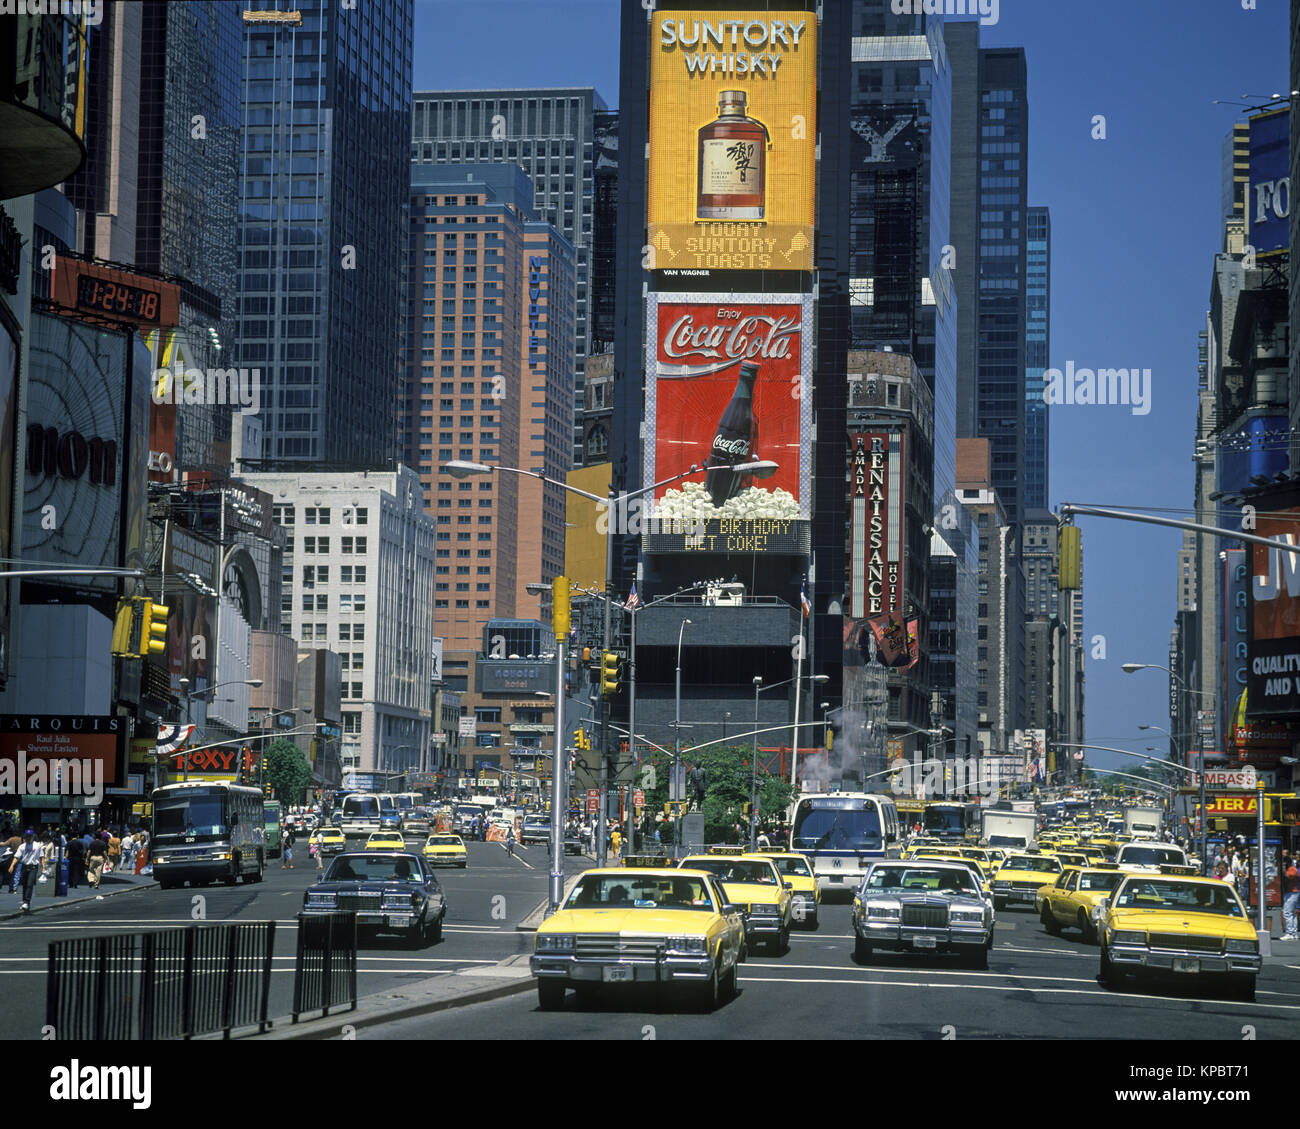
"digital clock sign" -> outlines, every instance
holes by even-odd
[[[175,284],[132,272],[64,256],[58,260],[52,292],[53,303],[71,313],[101,317],[113,321],[153,327],[175,327],[179,321],[179,287]]]

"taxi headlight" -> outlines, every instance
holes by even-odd
[[[866,916],[891,920],[901,920],[901,906],[896,903],[868,902],[865,907]]]
[[[983,924],[983,912],[979,910],[969,909],[954,909],[949,912],[950,923]]]
[[[705,937],[686,937],[671,937],[667,939],[667,947],[672,952],[692,954],[703,954],[707,952],[707,943]]]
[[[1235,953],[1256,954],[1259,950],[1259,945],[1257,940],[1248,940],[1244,939],[1238,940],[1235,939],[1226,941],[1226,952]]]
[[[1111,942],[1115,944],[1131,944],[1140,945],[1145,943],[1145,935],[1142,931],[1122,930],[1113,932],[1111,936]]]
[[[572,951],[575,947],[575,936],[568,934],[543,934],[539,933],[536,938],[535,952],[565,952]]]

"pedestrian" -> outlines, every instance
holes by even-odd
[[[3,841],[0,845],[0,864],[3,868],[0,872],[0,887],[11,892],[17,892],[17,869],[10,866],[22,845],[22,838],[6,827],[3,836]]]
[[[102,881],[103,870],[107,856],[108,844],[107,833],[102,833],[92,839],[86,853],[88,882],[89,887],[99,889]]]
[[[69,840],[67,851],[69,870],[69,877],[68,886],[70,891],[79,887],[84,870],[84,848],[81,838],[74,837]]]
[[[765,830],[760,832],[756,840],[757,846],[761,849],[769,848],[771,845],[771,841],[766,831]]]
[[[106,873],[110,873],[119,867],[121,860],[121,838],[110,830],[108,842]]]
[[[295,842],[295,834],[291,824],[285,823],[282,834],[282,869],[294,869],[292,848]]]
[[[1297,915],[1300,908],[1300,870],[1288,851],[1284,851],[1282,858],[1282,873],[1284,934],[1282,940],[1300,940],[1300,933]]]
[[[311,852],[314,856],[316,861],[316,867],[318,874],[323,872],[324,846],[324,834],[322,830],[318,830],[313,837]]]
[[[150,838],[148,831],[143,828],[137,834],[136,852],[137,864],[137,870],[143,870],[148,864],[148,853]]]
[[[24,913],[30,912],[30,903],[33,897],[37,880],[44,876],[44,861],[42,845],[36,841],[34,831],[27,829],[24,834],[20,848],[10,863],[11,870],[18,873],[21,881],[23,899],[21,908]]]
[[[133,869],[135,845],[135,839],[129,830],[122,836],[122,869],[128,873]]]
[[[623,836],[619,830],[616,829],[611,832],[611,846],[614,857],[621,858],[621,849]]]
[[[513,825],[508,829],[505,843],[505,847],[507,854],[513,856],[516,841]]]

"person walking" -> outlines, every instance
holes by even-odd
[[[108,842],[107,861],[105,869],[105,873],[111,873],[120,866],[122,850],[121,838],[110,830]]]
[[[282,869],[294,869],[292,848],[296,840],[292,824],[286,823],[282,833]]]
[[[21,846],[11,861],[10,868],[18,873],[22,888],[23,899],[21,909],[25,914],[30,912],[30,903],[33,897],[37,880],[44,875],[45,870],[42,844],[38,843],[32,830],[28,829],[24,834]]]
[[[323,873],[324,867],[323,862],[325,853],[324,850],[324,831],[318,829],[313,836],[312,845],[312,852],[314,855],[318,874]]]
[[[1284,850],[1282,860],[1282,874],[1284,933],[1282,940],[1300,940],[1298,913],[1300,909],[1300,871],[1297,867],[1296,861],[1288,852]]]
[[[14,833],[6,827],[0,847],[0,888],[13,892],[17,891],[18,872],[16,868],[11,866],[22,845],[22,837]]]
[[[78,888],[84,873],[84,845],[80,838],[75,836],[69,839],[67,850],[67,855],[69,866],[69,879],[68,883],[69,891]]]
[[[616,859],[621,857],[622,835],[618,829],[614,829],[611,833],[610,842],[613,855]]]
[[[124,872],[131,873],[134,863],[135,840],[134,836],[129,830],[124,833],[121,841],[122,849],[122,868]]]
[[[88,884],[91,888],[97,889],[101,886],[103,871],[107,855],[108,843],[106,832],[92,838],[86,852]]]

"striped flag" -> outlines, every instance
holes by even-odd
[[[170,725],[159,723],[156,741],[156,751],[161,754],[171,753],[183,747],[189,740],[195,727],[193,724],[183,725]]]
[[[639,607],[640,603],[636,588],[635,582],[633,582],[627,602],[624,606],[626,610],[632,611]]]
[[[802,585],[800,598],[803,617],[807,618],[810,614],[811,610],[811,605],[808,599],[806,591],[806,580]]]

